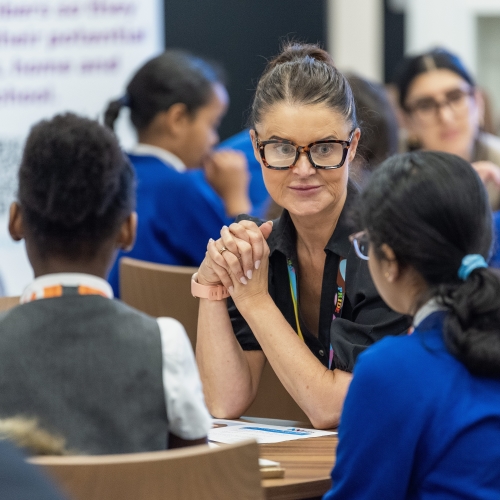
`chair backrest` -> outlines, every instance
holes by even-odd
[[[19,305],[20,297],[18,296],[12,296],[8,297],[0,297],[0,312],[6,311],[18,305]]]
[[[199,305],[198,300],[191,295],[191,277],[198,269],[191,267],[174,266],[152,263],[130,258],[124,257],[120,261],[120,295],[122,300],[129,305],[154,317],[173,317],[182,323],[194,348],[195,347]]]
[[[167,499],[186,500],[203,499],[212,500],[264,500],[258,461],[259,452],[257,443],[253,440],[214,448],[204,445],[168,451],[118,455],[90,456],[32,457],[29,461],[42,467],[72,500],[163,500]]]
[[[261,378],[256,398],[248,410],[244,412],[246,416],[292,420],[303,422],[309,422],[308,418],[304,412],[286,390],[268,362],[266,362]]]
[[[179,320],[185,327],[194,349],[196,344],[196,337],[198,317],[198,300],[191,295],[190,288],[191,275],[196,272],[197,268],[165,265],[152,263],[131,258],[123,257],[120,262],[120,290],[122,301],[152,316],[168,316]],[[275,374],[269,363],[266,363],[261,379],[256,399],[249,409],[244,414],[249,416],[293,420],[304,422],[309,420],[305,414],[285,389]]]

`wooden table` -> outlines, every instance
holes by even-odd
[[[261,482],[265,490],[266,499],[286,500],[307,499],[322,496],[331,486],[330,474],[335,460],[335,453],[338,441],[337,435],[331,436],[301,439],[272,444],[260,444],[261,458],[278,461],[285,469],[285,477],[280,479],[265,479]],[[274,425],[284,425],[302,427],[312,427],[298,422],[244,417],[243,420]]]

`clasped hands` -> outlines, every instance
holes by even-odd
[[[205,285],[223,284],[227,289],[235,302],[258,295],[268,294],[268,270],[269,248],[266,241],[272,230],[271,220],[258,227],[253,221],[244,220],[221,228],[221,237],[217,240],[210,239],[207,246],[207,251],[198,273],[198,282]]]

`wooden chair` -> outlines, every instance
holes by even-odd
[[[182,323],[194,348],[195,348],[198,317],[198,300],[191,295],[190,288],[191,277],[198,269],[194,267],[173,266],[153,263],[130,258],[124,257],[120,261],[120,295],[122,300],[129,305],[154,317],[173,317]]]
[[[36,457],[28,460],[42,467],[72,500],[199,500],[264,500],[258,461],[259,451],[256,441],[246,441],[240,443],[213,448],[204,445],[168,451],[117,455],[52,457]]]
[[[191,276],[198,268],[165,265],[152,263],[131,258],[123,257],[120,261],[120,292],[122,300],[133,307],[153,316],[168,316],[179,320],[184,326],[195,350],[198,316],[198,300],[191,295],[190,288]],[[244,415],[257,417],[293,420],[308,422],[308,418],[284,388],[269,364],[266,363],[256,399]]]
[[[6,311],[18,305],[19,305],[20,297],[18,296],[12,296],[8,297],[0,297],[0,312]]]

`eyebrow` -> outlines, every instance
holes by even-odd
[[[344,139],[339,139],[335,136],[331,135],[330,136],[319,139],[312,142],[320,142],[330,140],[342,140]],[[275,135],[274,135],[267,139],[265,140],[285,140],[291,142],[295,142],[290,139],[288,139]]]
[[[465,92],[473,88],[472,86],[468,85],[466,90],[466,85],[461,85],[463,86],[458,86],[450,88],[441,93],[445,95],[458,90]],[[428,99],[436,100],[435,96],[429,95],[421,95],[423,96],[418,96],[412,99],[408,104],[419,102],[423,100],[430,100]]]

